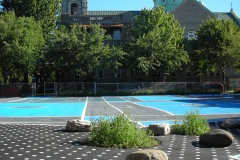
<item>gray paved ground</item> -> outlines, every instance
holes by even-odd
[[[127,154],[139,150],[146,148],[136,149],[117,149],[88,146],[80,143],[80,141],[88,137],[90,133],[84,132],[69,132],[65,131],[65,126],[37,125],[25,125],[5,124],[0,126],[0,160],[7,160],[13,159],[20,160],[58,160],[62,159],[71,160],[75,160],[79,159],[84,160],[124,160]],[[198,136],[184,136],[171,134],[164,136],[155,136],[155,138],[161,141],[160,145],[153,148],[162,150],[168,154],[170,160],[193,160],[197,159],[204,160],[234,160],[228,156],[239,154],[240,152],[240,129],[227,130],[234,135],[234,142],[232,146],[221,148],[208,147],[200,144]],[[209,125],[212,129],[219,127],[220,123],[211,122]]]
[[[71,160],[79,159],[84,160],[124,160],[127,154],[141,149],[116,149],[87,146],[80,143],[80,140],[84,139],[90,135],[90,133],[80,132],[69,132],[65,131],[65,127],[67,120],[76,118],[80,119],[82,117],[46,117],[44,118],[36,117],[34,118],[0,118],[0,160],[7,160],[11,159],[22,160],[58,160],[62,159]],[[161,141],[160,145],[153,148],[162,150],[168,154],[170,160],[193,160],[197,159],[204,160],[235,160],[229,156],[240,154],[240,128],[238,129],[234,129],[226,130],[233,134],[234,138],[234,142],[232,146],[221,148],[208,147],[200,144],[198,136],[184,136],[171,134],[164,136],[155,136],[155,138]],[[126,109],[129,111],[131,116],[136,120],[161,120],[172,119],[174,116],[150,108],[146,109],[131,103],[114,103],[114,107],[112,102],[99,101],[100,99],[93,98],[88,102],[88,106],[86,112],[86,116],[103,115],[115,114]],[[209,123],[210,129],[219,128],[221,121],[214,121],[220,118],[222,119],[229,118],[240,118],[240,114],[232,114],[230,115],[206,115],[205,117],[213,121]]]

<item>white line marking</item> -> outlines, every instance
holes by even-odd
[[[22,99],[12,100],[8,102],[13,102],[22,101],[27,99],[29,98],[20,98]]]
[[[126,107],[133,108],[132,106],[126,105],[125,104]]]
[[[108,102],[106,100],[104,97],[101,98],[110,106],[114,108],[120,112],[122,115],[123,113],[123,111],[122,111],[116,107],[112,105]]]
[[[125,113],[116,107],[112,105],[103,98],[105,97],[102,97],[105,102],[109,105],[117,110],[122,114]],[[142,127],[146,127],[146,126],[139,122],[135,122]],[[130,121],[134,121],[132,120],[130,119]],[[120,96],[120,98],[121,98],[121,97]]]
[[[148,106],[141,105],[130,101],[127,102],[132,103],[136,105],[149,108],[161,111],[167,113],[171,115],[175,115],[171,113],[164,110],[163,110],[156,108]],[[125,100],[127,100],[123,98],[123,97],[119,97],[121,98]]]
[[[86,102],[82,112],[81,119],[81,120],[85,120],[84,119],[86,113],[86,110],[88,102],[88,96],[86,99]]]

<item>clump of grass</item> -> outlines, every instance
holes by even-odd
[[[139,128],[132,122],[127,114],[124,113],[119,115],[114,116],[102,117],[99,119],[92,122],[92,131],[90,137],[86,140],[87,144],[95,146],[103,147],[120,148],[135,148],[144,147],[149,148],[158,145],[158,142],[154,139],[152,138],[153,134],[151,131]]]
[[[199,135],[204,133],[208,131],[209,131],[209,126],[206,119],[202,117],[201,118],[200,112],[196,109],[191,109],[191,111],[187,111],[185,115],[183,120],[174,120],[172,127],[172,133],[183,135]]]

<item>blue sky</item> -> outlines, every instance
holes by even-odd
[[[147,9],[151,9],[153,6],[154,5],[153,0],[108,0],[88,0],[88,10],[140,10],[144,8],[145,6]],[[206,8],[213,12],[230,12],[232,2],[233,9],[234,11],[240,19],[240,0],[202,0],[203,3]]]

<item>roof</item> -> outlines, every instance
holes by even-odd
[[[186,4],[192,2],[196,4],[198,6],[199,6],[204,10],[213,16],[214,16],[212,12],[201,3],[199,1],[193,0],[186,0],[184,1],[171,11],[169,12],[172,13],[173,13],[177,10],[182,7]]]
[[[88,11],[88,14],[86,15],[116,15],[121,14],[129,11]]]
[[[88,15],[118,15],[126,12],[130,12],[132,15],[132,17],[134,17],[140,14],[142,12],[140,11],[88,11]]]
[[[234,12],[230,11],[232,12],[213,12],[214,15],[219,19],[233,20],[234,22],[240,25],[240,21],[238,17],[236,16]]]

